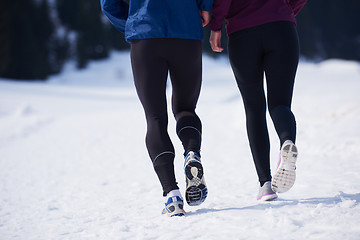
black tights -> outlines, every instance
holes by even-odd
[[[147,124],[146,144],[148,152],[160,181],[165,195],[170,191],[178,188],[175,178],[173,160],[174,162],[174,148],[167,131],[168,119],[166,96],[166,84],[169,71],[172,87],[172,110],[177,123],[176,128],[177,133],[183,145],[186,155],[189,151],[200,152],[202,127],[201,122],[195,111],[201,87],[202,71],[202,56],[201,41],[197,40],[181,39],[145,39],[143,40],[133,40],[131,44],[131,60],[135,84],[138,96],[144,108]]]
[[[239,88],[242,96],[246,115],[246,125],[250,146],[258,176],[261,183],[271,180],[269,153],[270,149],[269,137],[266,120],[266,102],[267,102],[270,115],[280,140],[280,145],[287,140],[291,140],[295,143],[296,131],[296,125],[295,118],[291,110],[291,105],[294,83],[299,57],[299,47],[297,31],[293,23],[289,22],[275,22],[239,31],[230,35],[228,45],[230,62]],[[267,95],[265,97],[263,78],[265,72],[266,79]]]

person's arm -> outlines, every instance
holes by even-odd
[[[211,47],[214,52],[222,52],[224,50],[221,46],[221,31],[211,31],[210,37],[209,40]]]
[[[198,5],[200,10],[203,11],[205,11],[210,12],[212,8],[213,2],[213,0],[197,0],[197,5]]]
[[[214,0],[197,0],[197,3],[199,7],[199,11],[201,18],[203,27],[204,27],[209,23],[210,19],[210,12],[212,7],[213,1]]]
[[[199,11],[201,18],[202,22],[202,26],[204,27],[209,23],[210,19],[210,13],[209,11],[205,11],[199,10]]]
[[[232,0],[214,0],[211,12],[211,18],[209,26],[212,31],[221,31],[222,27],[223,27],[223,23],[229,11]]]
[[[128,3],[123,0],[100,0],[101,7],[102,11],[104,14],[110,21],[120,32],[125,33],[125,24],[128,17],[129,6]]]
[[[224,50],[221,46],[221,30],[223,26],[223,23],[227,15],[230,8],[231,2],[233,0],[214,0],[213,7],[211,13],[211,18],[209,26],[211,30],[211,33],[209,41],[212,49],[215,52],[221,52]]]
[[[307,0],[289,0],[289,3],[293,10],[295,17],[298,14],[305,4],[306,4]]]

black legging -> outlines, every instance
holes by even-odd
[[[202,44],[200,40],[180,39],[145,39],[143,40],[133,40],[131,44],[131,60],[135,84],[138,95],[144,109],[147,123],[146,145],[151,159],[162,186],[165,195],[170,191],[178,188],[175,178],[173,161],[174,159],[174,148],[167,131],[168,120],[166,96],[166,84],[169,71],[172,87],[172,107],[173,113],[177,122],[176,129],[178,135],[183,145],[186,154],[190,151],[200,152],[202,127],[201,122],[195,111],[196,106],[200,92],[202,76]]]
[[[299,47],[297,31],[293,23],[289,22],[275,22],[239,31],[230,35],[228,45],[230,62],[239,88],[242,96],[245,109],[247,130],[250,146],[258,176],[261,183],[271,180],[269,153],[270,149],[269,137],[266,120],[266,100],[264,89],[263,77],[265,71],[267,90],[267,101],[269,112],[280,140],[280,144],[287,140],[291,140],[295,143],[296,131],[296,125],[295,118],[291,110],[291,105],[294,82],[299,58]]]

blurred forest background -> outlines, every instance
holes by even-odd
[[[107,58],[112,50],[129,50],[129,44],[125,42],[124,36],[115,29],[101,13],[100,0],[0,0],[0,78],[31,80],[45,79],[52,74],[60,73],[66,61],[75,60],[79,69],[85,68],[90,60],[103,59]],[[360,61],[360,0],[309,0],[297,18],[302,57],[314,61],[320,61],[332,58]],[[209,29],[205,27],[204,52],[210,55],[215,56],[212,52],[208,43]],[[222,41],[225,48],[227,39],[224,31]]]

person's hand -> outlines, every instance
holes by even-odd
[[[207,11],[205,11],[199,10],[202,22],[203,27],[204,27],[209,23],[210,19],[210,13]]]
[[[221,31],[211,31],[210,37],[209,40],[211,47],[214,52],[221,52],[225,49],[221,48]]]

